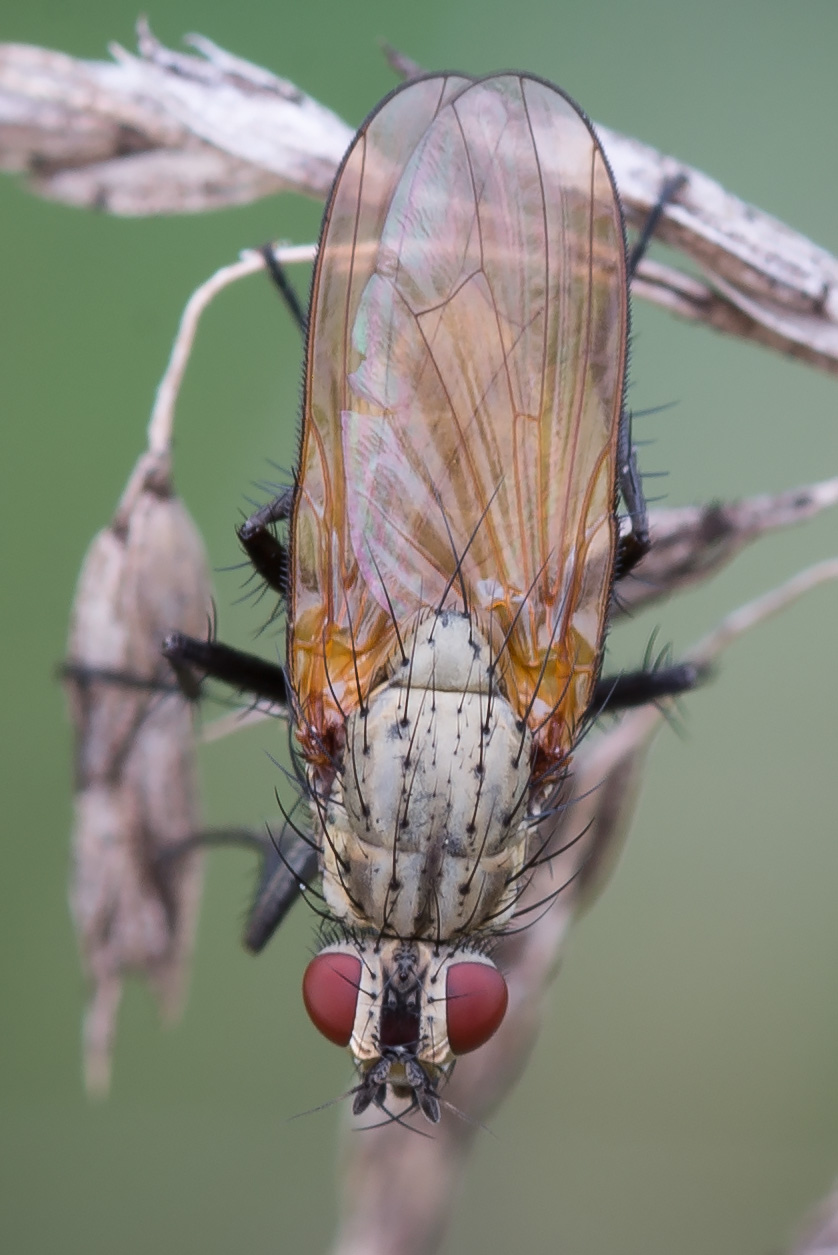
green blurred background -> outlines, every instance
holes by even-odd
[[[131,988],[122,1009],[112,1097],[95,1105],[82,1094],[78,1048],[83,992],[66,904],[70,784],[68,732],[55,672],[77,569],[91,534],[108,519],[142,441],[147,415],[184,299],[209,272],[265,238],[314,239],[320,207],[288,197],[209,216],[123,222],[37,201],[7,179],[0,184],[4,641],[2,790],[6,816],[0,879],[3,1047],[0,1247],[11,1255],[60,1250],[68,1255],[324,1251],[334,1222],[336,1108],[287,1122],[347,1087],[350,1062],[308,1027],[297,990],[314,927],[302,908],[258,963],[239,950],[238,935],[254,872],[245,853],[212,854],[188,1010],[181,1026],[162,1033],[145,990]],[[666,731],[657,743],[632,837],[613,883],[573,936],[542,1040],[521,1083],[480,1144],[446,1250],[658,1255],[781,1250],[796,1220],[838,1174],[838,918],[836,588],[823,589],[733,650],[714,685],[685,702],[685,737]],[[427,0],[423,5],[315,0],[304,4],[172,0],[148,12],[157,35],[171,44],[192,29],[294,80],[355,125],[394,82],[376,45],[383,36],[427,68],[527,68],[561,83],[596,118],[703,168],[739,194],[838,252],[837,7],[833,0],[587,1]],[[670,472],[661,489],[672,505],[778,489],[838,473],[838,381],[637,305],[630,400],[637,410],[675,400],[676,407],[639,422],[644,468]],[[179,409],[177,479],[219,569],[237,560],[232,528],[256,482],[293,461],[301,363],[298,339],[269,284],[255,277],[223,295],[204,322]],[[711,585],[613,636],[615,662],[637,662],[653,624],[681,650],[734,606],[837,548],[834,516],[753,549]],[[137,0],[5,0],[1,36],[101,58],[111,38],[131,45]],[[208,816],[215,824],[274,816],[274,730],[262,727],[203,754]],[[250,605],[236,606],[241,575],[218,570],[221,634],[245,646],[262,620]]]

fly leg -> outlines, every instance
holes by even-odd
[[[170,858],[197,846],[232,844],[255,846],[263,854],[262,869],[244,935],[244,946],[254,954],[262,950],[299,896],[317,874],[318,846],[301,832],[276,842],[272,836],[246,830],[232,830],[196,834],[174,850]],[[290,692],[283,667],[211,639],[198,639],[176,631],[164,640],[163,650],[183,690],[197,696],[203,679],[214,678],[234,689],[287,710]],[[281,596],[287,592],[287,550],[274,533],[273,524],[288,520],[295,491],[289,487],[256,512],[237,529],[241,543],[261,578]]]
[[[198,639],[179,632],[172,632],[163,641],[162,652],[171,665],[175,682],[168,684],[152,678],[135,677],[125,672],[91,667],[71,662],[63,664],[59,673],[61,677],[81,683],[106,682],[127,688],[140,688],[163,693],[180,691],[190,702],[199,699],[203,678],[216,679],[241,692],[283,707],[288,705],[288,685],[282,666],[210,639]],[[294,488],[287,488],[248,518],[237,530],[240,541],[258,573],[272,589],[281,594],[287,590],[287,548],[273,533],[273,523],[288,519],[294,495]]]
[[[294,488],[285,488],[273,500],[250,516],[237,530],[238,538],[257,573],[273,591],[284,597],[288,591],[288,557],[286,547],[277,537],[273,528],[274,523],[287,521],[290,516],[294,498]],[[270,277],[305,340],[308,330],[308,320],[299,297],[282,265],[277,259],[272,245],[267,244],[258,250],[264,259]]]
[[[281,707],[288,707],[289,689],[284,669],[279,665],[213,640],[200,640],[179,632],[169,633],[161,650],[170,663],[183,691],[187,691],[189,685],[195,688],[195,672],[200,673],[200,679],[209,678],[216,679],[236,690]]]
[[[129,672],[105,667],[100,667],[69,661],[60,664],[56,669],[56,675],[59,680],[68,680],[82,686],[97,683],[111,684],[116,687],[156,693],[169,694],[179,693],[189,700],[196,700],[199,694],[198,689],[192,677],[186,678],[186,684],[174,679],[168,683],[152,678],[134,675]]]
[[[247,950],[254,954],[261,952],[291,908],[311,883],[318,871],[318,850],[314,842],[299,832],[285,845],[267,847],[261,875],[250,911],[244,936],[244,944]]]
[[[272,245],[268,244],[258,250],[264,258],[268,272],[299,329],[304,339],[307,337],[308,321],[297,293],[290,281],[284,268],[277,259]]]
[[[679,192],[687,181],[687,176],[681,172],[664,181],[655,204],[649,212],[636,240],[629,253],[627,261],[627,271],[629,284],[634,279],[640,262],[647,251],[666,207],[673,202]]]
[[[697,687],[708,678],[710,668],[694,663],[687,662],[645,670],[640,670],[601,677],[595,687],[590,710],[598,716],[605,713],[612,714],[679,695]]]
[[[288,593],[288,548],[277,538],[273,524],[289,520],[294,500],[294,487],[289,487],[282,490],[269,502],[251,515],[237,530],[239,541],[257,573],[267,586],[283,598]],[[271,245],[265,245],[259,250],[264,259],[270,276],[281,295],[304,338],[307,334],[307,318],[298,296],[281,264],[277,260]]]
[[[255,955],[262,950],[294,904],[302,895],[315,877],[319,865],[316,845],[301,833],[290,836],[287,826],[277,840],[271,833],[250,829],[212,829],[196,833],[166,850],[160,855],[159,864],[167,865],[194,850],[218,846],[226,847],[237,846],[255,850],[262,855],[261,871],[250,910],[243,939],[245,948]]]
[[[434,1083],[417,1060],[408,1058],[405,1063],[405,1077],[413,1091],[414,1101],[425,1116],[432,1123],[438,1123],[440,1119],[440,1106]]]
[[[272,500],[248,517],[237,530],[238,538],[257,573],[273,591],[284,597],[288,591],[288,549],[276,536],[273,525],[278,522],[286,522],[290,516],[294,499],[294,487],[284,489]]]
[[[631,526],[629,533],[619,539],[615,574],[618,579],[628,574],[648,551],[650,544],[647,510],[635,453],[631,438],[631,417],[625,410],[621,417],[618,445],[618,475],[619,485],[627,510]],[[666,206],[672,202],[687,180],[685,174],[678,174],[666,180],[661,188],[658,200],[652,208],[628,256],[627,263],[627,275],[629,283],[634,279],[640,262],[648,249]]]
[[[631,423],[630,414],[624,410],[620,422],[618,441],[618,481],[630,522],[630,529],[628,533],[620,537],[617,548],[615,578],[620,579],[629,573],[649,550],[650,542],[647,508],[636,458],[636,452],[631,440]]]

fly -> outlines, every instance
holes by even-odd
[[[492,942],[506,927],[545,841],[543,816],[558,803],[581,730],[607,701],[618,706],[621,691],[599,677],[615,570],[625,573],[649,545],[646,518],[624,405],[630,271],[620,201],[602,147],[586,115],[555,86],[522,73],[474,80],[446,73],[412,81],[385,99],[364,123],[341,166],[327,206],[312,286],[300,460],[294,487],[244,525],[239,535],[259,570],[287,600],[289,656],[268,687],[290,708],[303,767],[309,823],[287,849],[254,908],[249,944],[259,949],[283,916],[297,883],[318,874],[335,936],[307,966],[303,988],[308,1014],[327,1039],[350,1048],[360,1075],[353,1108],[385,1107],[390,1092],[437,1121],[438,1088],[459,1055],[479,1047],[498,1029],[507,1008],[507,984],[491,958]],[[168,655],[262,692],[244,657],[215,644],[178,636],[169,639]],[[655,697],[695,682],[676,668],[655,675]],[[617,495],[621,493],[632,527],[621,539]],[[289,549],[273,536],[272,525],[289,520]]]

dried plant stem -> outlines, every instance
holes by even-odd
[[[286,189],[324,199],[353,132],[343,120],[288,81],[227,52],[198,35],[188,40],[201,56],[172,52],[156,40],[145,22],[139,25],[139,57],[114,46],[114,63],[81,61],[50,50],[0,44],[0,168],[29,173],[29,186],[40,195],[123,215],[203,211],[224,205],[243,204]],[[682,175],[684,184],[663,213],[656,235],[701,269],[700,276],[644,259],[634,291],[682,316],[838,373],[838,259],[778,220],[739,199],[701,171],[632,138],[597,124],[631,226],[639,226],[657,201],[665,181]],[[413,62],[390,50],[390,62],[405,78],[421,72]],[[135,138],[126,151],[126,132]]]
[[[148,427],[148,449],[150,454],[158,456],[168,455],[171,447],[175,407],[202,314],[220,292],[241,279],[265,269],[266,263],[261,253],[253,250],[245,250],[238,261],[221,268],[195,290],[185,306],[174,341],[168,364],[158,387]],[[316,245],[278,246],[274,251],[275,259],[282,264],[309,263],[314,259]]]
[[[617,584],[615,616],[631,613],[706,579],[733,559],[746,545],[771,532],[807,521],[838,503],[838,476],[818,483],[800,486],[777,494],[761,494],[731,502],[653,510],[649,514],[651,548],[635,570]]]
[[[825,1198],[807,1219],[798,1239],[793,1248],[793,1255],[838,1255],[838,1188],[834,1188],[829,1196]]]
[[[714,661],[727,648],[754,627],[783,611],[806,593],[823,584],[838,580],[838,558],[825,560],[802,571],[777,588],[765,594],[731,613],[710,633],[689,651],[688,657],[697,662],[708,663]]]

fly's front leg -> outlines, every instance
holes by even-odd
[[[243,944],[252,953],[259,953],[266,945],[291,908],[315,878],[318,871],[318,851],[314,841],[299,833],[287,843],[269,847],[263,866],[262,873],[248,917]]]
[[[278,839],[268,833],[250,829],[212,829],[196,833],[162,852],[157,862],[163,868],[195,850],[216,847],[239,847],[254,849],[262,855],[261,871],[243,939],[245,948],[255,954],[263,949],[296,901],[301,897],[317,874],[318,856],[315,844],[301,833],[290,837],[287,826]]]
[[[302,833],[290,838],[289,828],[280,840],[249,831],[235,830],[195,834],[174,851],[175,855],[199,846],[230,844],[255,845],[263,853],[262,870],[244,936],[245,947],[253,953],[259,952],[267,943],[287,913],[317,873],[318,855],[316,844]],[[279,665],[211,639],[198,639],[176,631],[165,639],[162,652],[171,665],[182,688],[198,689],[205,678],[215,679],[238,691],[287,709],[289,702],[289,687],[284,669]],[[274,525],[289,519],[295,492],[289,487],[252,515],[236,530],[241,543],[259,575],[281,596],[287,592],[287,549],[275,535]]]

